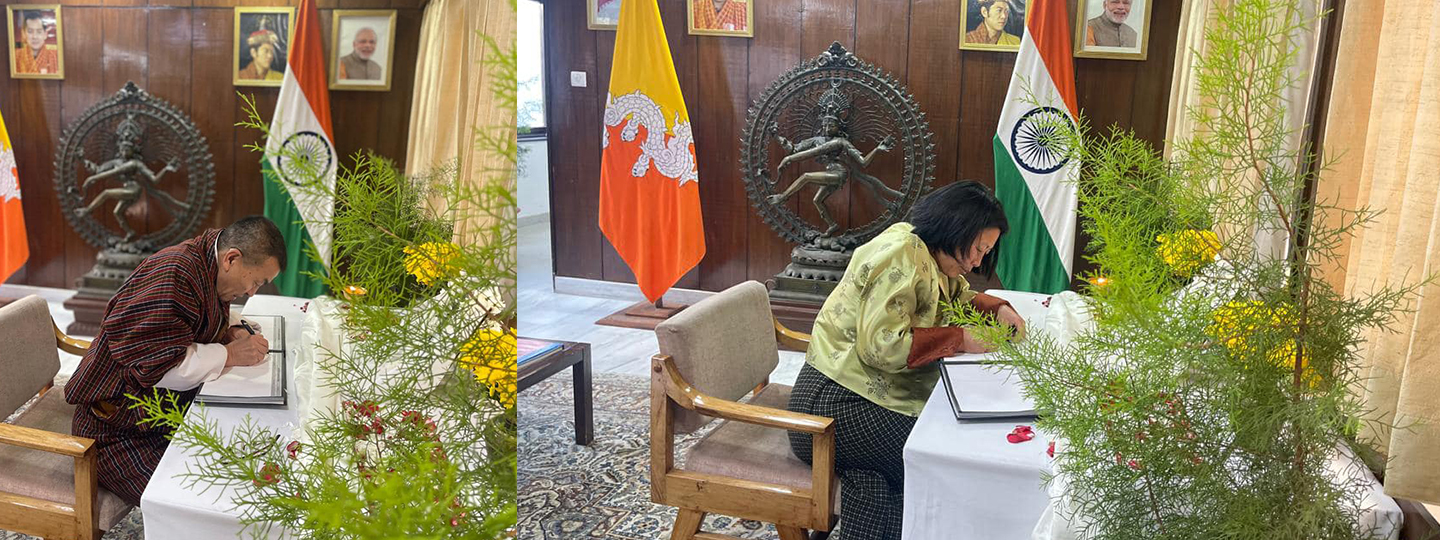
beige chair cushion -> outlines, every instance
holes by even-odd
[[[0,308],[0,359],[0,420],[8,416],[33,397],[45,385],[53,380],[60,367],[59,358],[52,321],[47,302],[38,296],[31,295]],[[68,422],[64,433],[69,433]]]
[[[700,392],[726,400],[737,400],[747,394],[768,377],[778,364],[779,357],[767,292],[763,284],[749,280],[700,301],[655,327],[660,353],[672,356],[680,375]],[[708,423],[713,419],[688,410],[676,408],[673,427],[677,433],[690,433]]]
[[[25,496],[66,504],[75,504],[74,458],[61,455],[0,444],[0,490]],[[65,402],[62,386],[51,390],[15,421],[17,425],[58,433],[70,434],[74,407]],[[104,488],[99,488],[99,528],[106,531],[129,513],[132,507]],[[44,320],[50,321],[48,311]],[[53,332],[49,336],[53,345]]]
[[[812,485],[812,467],[792,455],[786,430],[726,420],[693,446],[686,455],[685,470],[753,481],[785,485],[808,490]],[[779,384],[769,384],[749,403],[756,405],[785,410],[793,387]],[[833,484],[833,512],[838,515],[840,511],[840,485],[838,478]]]

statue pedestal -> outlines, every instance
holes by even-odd
[[[61,305],[75,314],[75,321],[67,327],[66,333],[71,335],[92,336],[98,335],[105,312],[110,300],[137,266],[147,257],[150,253],[127,253],[106,248],[97,255],[97,264],[76,282],[78,293]]]
[[[809,245],[802,245],[792,249],[792,262],[772,280],[773,286],[769,294],[772,310],[781,323],[794,330],[808,332],[813,328],[814,319],[820,308],[843,276],[853,252],[832,250]]]

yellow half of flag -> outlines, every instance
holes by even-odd
[[[689,119],[676,74],[657,3],[653,1],[624,1],[621,7],[620,21],[626,25],[626,31],[617,33],[609,92],[612,100],[638,91],[652,100],[659,108],[668,131],[674,128],[677,121],[688,125]]]

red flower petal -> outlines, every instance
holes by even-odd
[[[1052,458],[1054,457],[1055,449],[1055,442],[1051,441],[1048,446],[1047,451],[1047,455]]]

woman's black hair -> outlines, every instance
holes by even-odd
[[[969,249],[982,231],[988,228],[998,228],[1002,236],[1008,231],[1008,222],[1001,204],[987,187],[973,180],[963,180],[937,189],[919,199],[910,210],[906,220],[914,226],[913,231],[927,246],[930,251],[940,251],[961,260],[965,250]],[[1000,253],[999,240],[973,272],[992,278]]]

